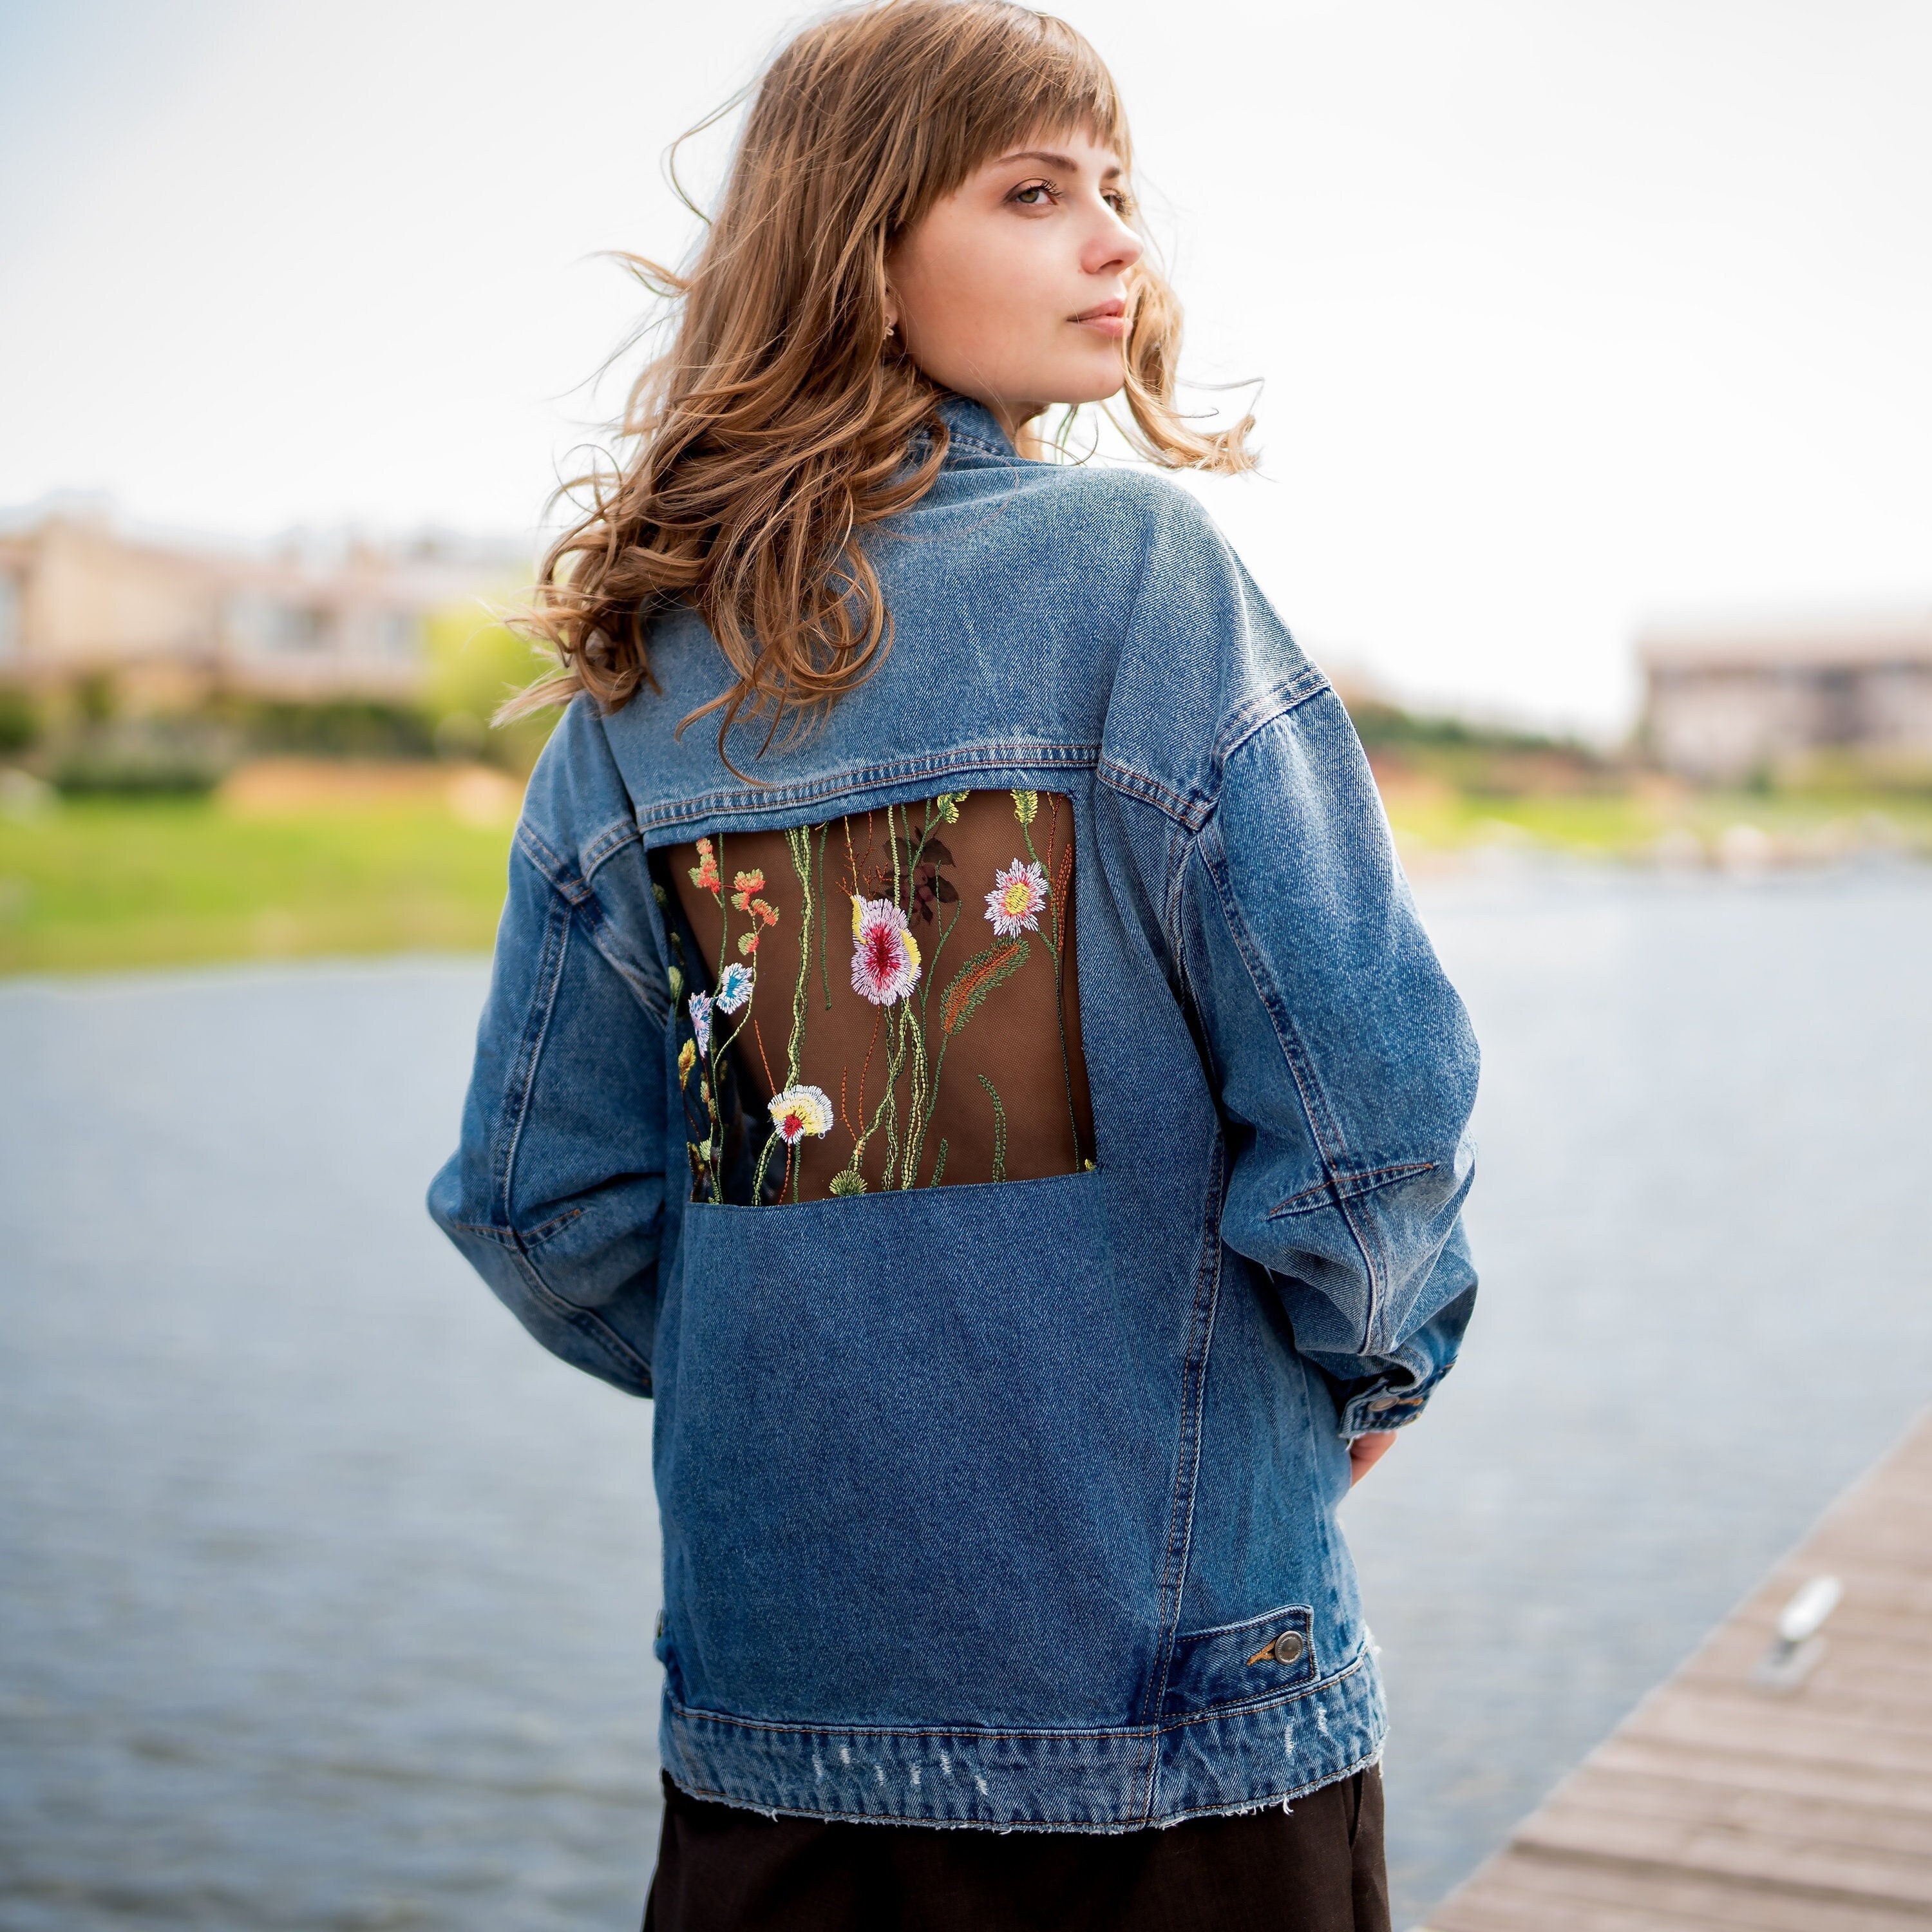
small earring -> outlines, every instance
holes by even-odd
[[[883,339],[888,341],[891,340],[896,334],[896,323],[889,320],[886,325]]]

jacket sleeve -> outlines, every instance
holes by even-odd
[[[664,1195],[667,991],[645,902],[651,888],[644,854],[599,724],[580,700],[558,729],[535,776],[512,850],[508,886],[458,1150],[431,1183],[429,1211],[493,1291],[541,1343],[568,1363],[634,1394],[650,1394]]]
[[[1214,808],[1184,862],[1187,981],[1215,1066],[1233,1157],[1222,1228],[1226,1242],[1272,1273],[1301,1348],[1339,1384],[1342,1434],[1348,1437],[1412,1421],[1453,1360],[1474,1302],[1475,1276],[1459,1217],[1474,1160],[1465,1131],[1475,1094],[1478,1054],[1466,1013],[1422,930],[1352,725],[1324,682],[1224,748]]]
[[[1476,1277],[1459,1217],[1474,1162],[1466,1130],[1475,1096],[1479,1057],[1466,1015],[1423,931],[1352,723],[1324,676],[1304,658],[1204,513],[1175,494],[1164,496],[1124,651],[1142,727],[1114,733],[1130,775],[1118,782],[1164,812],[1172,827],[1156,880],[1178,995],[1195,1017],[1231,1154],[1222,1238],[1272,1275],[1300,1348],[1336,1384],[1342,1434],[1348,1437],[1412,1421],[1452,1363],[1473,1305]]]

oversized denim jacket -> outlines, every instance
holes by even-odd
[[[1301,654],[1194,499],[1150,473],[1022,462],[983,410],[949,400],[950,454],[931,494],[871,543],[895,628],[884,665],[802,740],[760,752],[761,731],[741,728],[722,763],[712,724],[676,728],[729,680],[694,614],[660,621],[651,642],[660,690],[607,717],[578,699],[538,765],[520,821],[460,1149],[431,1186],[433,1215],[533,1336],[568,1362],[656,1402],[654,1461],[664,1547],[663,1763],[688,1792],[773,1814],[1112,1832],[1291,1798],[1377,1759],[1384,1709],[1336,1508],[1348,1485],[1348,1438],[1412,1421],[1452,1361],[1475,1293],[1460,1220],[1478,1057],[1466,1015],[1421,929],[1355,734],[1326,676]],[[1077,986],[1096,1144],[1090,1168],[1052,1177],[748,1207],[689,1199],[663,850],[742,828],[801,826],[946,792],[1006,788],[1070,800],[1077,836]]]

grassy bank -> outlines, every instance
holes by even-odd
[[[22,806],[0,818],[0,972],[71,971],[418,949],[486,949],[501,905],[515,788],[500,775],[428,768],[314,783],[298,768],[245,773],[220,794],[201,799],[76,800]]]
[[[1502,848],[1622,862],[1738,870],[1833,863],[1861,854],[1885,852],[1932,858],[1932,797],[1870,794],[1790,795],[1697,790],[1656,783],[1613,789],[1488,795],[1384,776],[1384,800],[1406,864],[1420,872],[1452,868],[1480,849]]]
[[[9,797],[0,816],[0,973],[95,970],[261,958],[488,947],[500,908],[518,784],[501,772],[430,764],[362,765],[282,760],[247,766],[208,798]],[[1800,796],[1700,793],[1652,779],[1502,794],[1382,760],[1382,788],[1406,862],[1419,875],[1456,868],[1482,850],[1499,848],[1614,862],[1749,871],[1781,865],[1828,862],[1860,851],[1892,850],[1932,857],[1932,796],[1851,792]]]

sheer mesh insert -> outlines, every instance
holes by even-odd
[[[669,923],[679,992],[680,1070],[694,1199],[766,1204],[892,1189],[1026,1179],[1075,1172],[1090,1166],[1094,1142],[1078,1019],[1073,915],[1073,820],[1070,801],[1056,794],[955,793],[798,829],[722,833],[662,855],[679,915]]]

